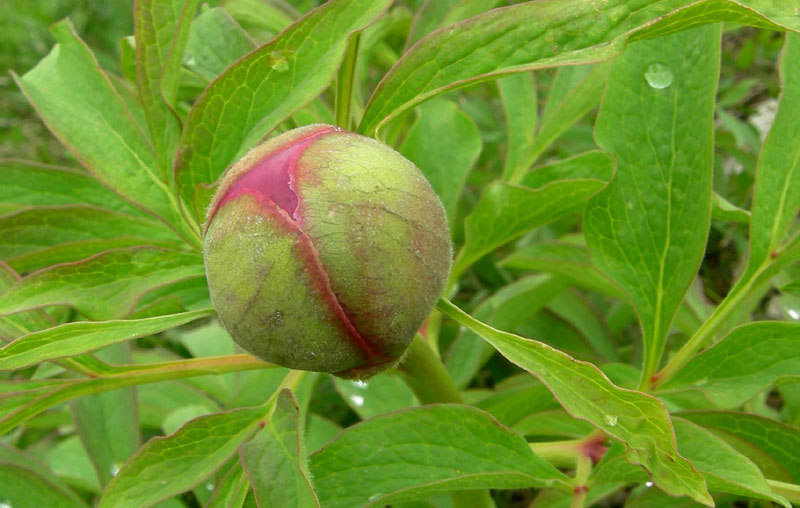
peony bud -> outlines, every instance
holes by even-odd
[[[400,154],[376,140],[323,125],[313,125],[289,131],[253,149],[226,172],[210,206],[204,240],[204,257],[211,299],[225,328],[242,348],[261,359],[295,369],[328,372],[345,377],[368,377],[396,364],[442,292],[449,272],[452,254],[447,221],[442,204],[420,171]]]

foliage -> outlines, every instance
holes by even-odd
[[[3,132],[0,166],[0,341],[0,498],[2,508],[79,507],[404,507],[759,506],[800,504],[800,317],[798,213],[800,202],[800,0],[592,0],[560,1],[223,0],[201,5],[195,0],[137,0],[131,16],[125,6],[47,1],[5,6],[14,28],[0,35],[3,65],[16,69],[0,97],[20,126]],[[218,323],[209,299],[201,253],[201,223],[216,181],[228,166],[262,139],[311,123],[332,123],[385,141],[419,166],[445,204],[457,252],[447,290],[397,369],[363,382],[278,368],[241,353]],[[23,96],[66,151],[55,147],[22,101]],[[69,14],[48,32],[44,21]]]

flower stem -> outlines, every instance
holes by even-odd
[[[418,333],[410,345],[406,355],[398,369],[401,373],[404,380],[422,404],[443,403],[461,403],[462,399],[459,391],[445,367],[431,348]],[[455,491],[451,493],[454,508],[491,508],[495,506],[488,490],[471,490],[469,491]]]
[[[459,391],[443,364],[436,356],[431,348],[418,333],[409,346],[407,353],[399,368],[404,380],[422,404],[441,403],[461,403],[462,399]]]

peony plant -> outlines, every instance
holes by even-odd
[[[39,63],[17,65],[0,101],[17,106],[23,97],[64,149],[49,149],[46,160],[0,159],[0,508],[197,508],[518,507],[789,506],[800,503],[800,333],[798,212],[800,208],[800,3],[796,0],[536,0],[532,1],[306,0],[137,0],[118,45],[90,49],[81,36],[100,45],[125,18],[91,25],[111,3],[70,5],[75,19],[55,22]],[[47,5],[19,1],[4,8],[12,22],[0,41],[37,33]]]

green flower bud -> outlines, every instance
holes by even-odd
[[[446,216],[442,204],[420,171],[400,154],[376,140],[321,124],[289,131],[256,147],[226,172],[209,208],[204,241],[204,258],[211,299],[225,328],[242,348],[261,359],[295,369],[328,372],[345,377],[368,377],[396,364],[442,292],[451,266],[452,251]]]

